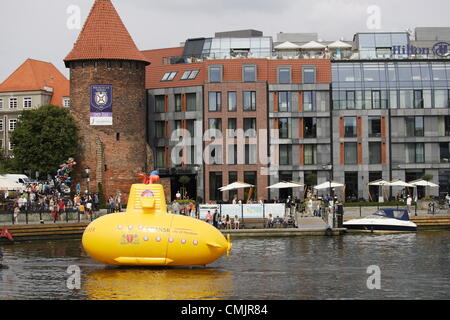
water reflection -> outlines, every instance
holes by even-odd
[[[215,269],[203,268],[150,269],[134,268],[104,268],[106,269],[91,272],[86,275],[84,290],[89,299],[99,300],[190,300],[225,299],[232,295],[233,289],[233,281],[232,273]]]

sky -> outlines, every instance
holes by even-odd
[[[256,29],[275,39],[279,32],[292,33],[318,33],[321,40],[334,41],[340,39],[351,40],[356,32],[385,31],[403,31],[417,27],[441,27],[450,26],[447,13],[450,9],[450,1],[438,0],[313,0],[213,0],[111,0],[140,50],[175,47],[189,38],[204,37],[213,37],[215,32],[245,29]],[[0,0],[0,82],[2,82],[28,58],[51,62],[68,77],[69,73],[62,61],[70,51],[90,10],[94,0]]]

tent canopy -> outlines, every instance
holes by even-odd
[[[314,189],[319,190],[323,190],[327,189],[334,188],[344,187],[346,185],[341,183],[333,181],[328,181],[326,182],[314,187]]]
[[[251,188],[255,186],[250,184],[240,182],[237,182],[230,184],[226,186],[224,186],[218,189],[223,192],[228,191],[234,190],[241,189]]]
[[[282,182],[275,184],[266,188],[271,189],[279,189],[296,188],[302,187],[306,186],[302,183],[298,182]]]
[[[302,49],[308,50],[321,49],[325,49],[326,47],[326,46],[315,41],[311,41],[299,47]]]

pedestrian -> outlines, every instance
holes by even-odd
[[[58,218],[59,220],[65,210],[65,204],[62,198],[58,201],[57,207],[58,205]]]
[[[450,208],[450,196],[448,192],[445,198],[448,204],[449,210]]]
[[[109,207],[110,213],[114,213],[115,211],[115,205],[114,200],[112,196],[110,196],[108,201],[109,203]]]
[[[234,229],[238,229],[237,230],[239,229],[240,221],[237,215],[235,215],[234,222]]]
[[[92,207],[92,202],[90,201],[89,200],[86,204],[86,208],[88,216],[88,217],[92,217],[92,212],[93,214]]]
[[[406,200],[407,207],[409,215],[410,213],[411,215],[412,203],[412,199],[411,195],[408,194],[408,196]]]
[[[219,219],[219,214],[217,209],[216,209],[213,215],[213,226],[217,228],[219,227],[218,223]]]
[[[14,213],[13,211],[14,219],[15,223],[18,223],[18,216],[20,212],[20,209],[17,203],[14,207]]]
[[[214,223],[213,222],[213,218],[209,210],[206,215],[205,221],[210,224]]]
[[[84,217],[85,211],[85,207],[83,203],[81,203],[78,208],[80,208],[77,210],[79,210],[81,218],[81,221]]]

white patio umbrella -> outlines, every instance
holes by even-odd
[[[288,41],[285,42],[276,46],[275,47],[276,50],[296,50],[300,49],[300,46]]]
[[[369,183],[368,185],[371,186],[378,186],[380,190],[381,187],[381,193],[378,194],[385,196],[384,195],[382,190],[384,186],[389,186],[390,182],[386,181],[381,179],[382,180],[377,180]],[[379,203],[381,199],[379,196]],[[370,196],[370,192],[369,190],[369,194]],[[383,200],[384,202],[384,197]]]
[[[306,186],[302,183],[296,182],[282,182],[275,184],[266,188],[271,189],[279,189],[296,188],[302,187]]]
[[[426,195],[425,195],[427,198],[428,194],[428,187],[437,188],[440,186],[438,185],[433,183],[422,179],[418,179],[420,180],[416,180],[408,183],[415,186],[416,187],[421,186],[425,187]]]
[[[333,181],[328,181],[314,187],[314,189],[319,190],[323,190],[327,189],[334,188],[344,187],[346,185],[341,183]]]
[[[302,49],[307,50],[316,50],[325,49],[326,47],[326,46],[315,41],[311,41],[299,47]]]
[[[332,49],[348,49],[352,48],[352,45],[346,43],[339,40],[328,45],[329,48]]]
[[[411,184],[405,182],[399,179],[395,180],[394,180],[389,183],[389,186],[394,187],[405,187],[414,188],[415,186]]]
[[[223,192],[228,191],[240,189],[252,188],[255,186],[250,184],[240,182],[237,182],[230,184],[226,186],[224,186],[218,189]]]

